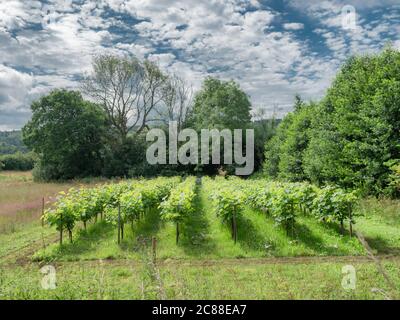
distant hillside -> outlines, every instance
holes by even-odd
[[[0,132],[0,155],[8,154],[12,154],[17,152],[19,151],[24,153],[28,151],[25,145],[23,144],[22,139],[22,132],[20,131],[11,131],[7,132]]]

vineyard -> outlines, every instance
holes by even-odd
[[[356,222],[357,215],[354,211],[358,200],[356,193],[331,186],[320,188],[307,183],[295,183],[271,182],[263,180],[246,180],[234,177],[226,179],[221,177],[212,178],[206,177],[202,179],[189,176],[185,178],[176,177],[145,180],[126,181],[119,183],[101,185],[91,188],[73,188],[66,192],[61,192],[51,207],[47,209],[42,217],[43,223],[55,228],[59,234],[59,246],[65,245],[64,234],[68,235],[70,246],[74,245],[74,233],[84,238],[90,224],[93,229],[96,224],[115,230],[113,241],[119,245],[124,241],[134,243],[141,235],[141,227],[148,221],[150,229],[156,224],[161,224],[168,229],[174,228],[175,246],[180,247],[180,238],[196,247],[206,247],[210,237],[205,234],[205,221],[200,212],[205,210],[213,216],[213,224],[218,223],[223,233],[229,233],[234,246],[241,246],[240,241],[249,237],[246,216],[249,212],[268,223],[272,222],[275,230],[263,231],[262,237],[265,241],[276,233],[285,234],[289,248],[298,235],[298,221],[310,221],[320,229],[343,243],[348,241],[356,254],[363,251],[353,237],[353,226]],[[198,208],[201,197],[210,208]],[[156,238],[159,231],[147,235]],[[126,239],[127,231],[132,237]],[[332,234],[332,225],[337,227]],[[263,256],[261,250],[256,256]],[[40,252],[37,257],[42,257]]]
[[[32,223],[12,233],[1,235],[0,294],[4,298],[27,299],[209,299],[290,299],[317,298],[360,299],[382,298],[382,291],[373,292],[370,288],[385,288],[384,293],[397,298],[398,274],[398,254],[400,246],[398,202],[359,198],[356,192],[328,186],[322,188],[306,183],[287,183],[255,179],[195,177],[194,176],[95,182],[88,184],[53,185],[47,194],[57,194],[46,199],[43,212],[41,199],[37,202],[40,207]],[[40,270],[45,265],[55,267],[57,272],[57,290],[44,290],[38,285],[43,277]],[[342,288],[342,267],[349,264],[356,268],[358,277],[356,291],[347,291]],[[368,257],[371,252],[379,259],[395,286],[389,283]],[[27,195],[35,190],[37,196],[47,191],[36,183],[16,182],[26,186]],[[373,251],[368,251],[358,237],[361,232]],[[5,182],[3,192],[13,192]]]

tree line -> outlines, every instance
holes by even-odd
[[[32,170],[34,166],[35,160],[35,156],[32,152],[28,152],[27,148],[24,144],[22,140],[22,135],[21,131],[12,131],[0,132],[0,170],[14,170],[25,171]]]
[[[285,117],[277,129],[276,135],[266,143],[264,173],[271,178],[289,181],[303,181],[308,180],[316,184],[336,184],[346,188],[357,188],[368,194],[382,194],[399,196],[400,188],[400,52],[389,47],[378,54],[351,57],[341,68],[324,98],[318,102],[305,103],[297,96],[294,110]]]
[[[57,89],[31,104],[32,117],[22,130],[24,143],[39,156],[33,173],[36,179],[51,180],[69,179],[88,176],[127,177],[165,175],[196,172],[215,173],[218,166],[149,165],[145,158],[147,143],[145,137],[148,130],[155,127],[167,130],[168,123],[175,120],[178,124],[178,130],[189,127],[199,130],[216,128],[243,129],[255,126],[259,129],[256,138],[258,142],[257,149],[263,150],[265,130],[273,131],[273,123],[266,125],[264,120],[254,125],[251,121],[251,104],[247,95],[235,81],[224,81],[209,77],[204,80],[202,88],[194,94],[192,87],[176,75],[163,72],[156,63],[148,60],[141,61],[135,57],[122,57],[110,55],[101,55],[93,58],[92,73],[83,79],[80,90]],[[261,167],[263,160],[263,152],[258,152],[257,166]]]
[[[167,130],[168,121],[177,121],[179,128],[210,129],[255,129],[255,164],[268,178],[294,182],[309,181],[317,185],[334,184],[343,188],[360,189],[366,194],[380,194],[399,196],[400,166],[400,52],[389,47],[377,54],[351,57],[341,68],[324,98],[316,102],[304,102],[298,94],[295,99],[294,109],[281,120],[266,119],[251,112],[251,104],[248,96],[236,82],[207,77],[197,92],[177,75],[164,72],[156,63],[131,57],[103,55],[94,58],[91,74],[84,78],[80,90],[73,91],[58,89],[32,103],[32,118],[23,129],[23,141],[38,156],[33,175],[38,179],[53,180],[92,176],[119,177],[129,177],[186,174],[216,174],[221,168],[215,165],[184,166],[180,165],[149,165],[145,158],[147,143],[145,137],[148,130],[155,127]],[[225,166],[223,172],[233,172],[233,168]]]

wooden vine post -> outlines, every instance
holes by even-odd
[[[118,244],[120,244],[121,240],[121,211],[120,204],[118,204]]]
[[[60,216],[60,240],[59,238],[60,242],[60,246],[62,245],[63,241],[63,216],[61,211]]]
[[[176,244],[178,244],[179,240],[179,233],[180,235],[179,228],[179,222],[176,222]]]
[[[44,221],[43,219],[45,207],[45,200],[43,196],[42,200],[42,204],[41,219],[41,224],[43,228],[44,226]]]
[[[353,235],[353,231],[352,220],[352,209],[350,205],[349,206],[349,221],[350,237],[354,236]]]
[[[232,234],[232,240],[233,238],[235,245],[237,241],[237,224],[236,217],[236,213],[235,210],[232,216],[231,222]]]
[[[156,237],[153,236],[152,239],[152,249],[153,263],[155,266],[156,262],[156,250],[157,242]]]

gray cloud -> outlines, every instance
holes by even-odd
[[[270,115],[275,110],[280,117],[291,109],[294,94],[301,93],[305,99],[318,99],[323,95],[342,62],[351,54],[375,51],[382,47],[387,37],[396,39],[400,29],[399,16],[390,10],[375,21],[368,20],[360,13],[358,29],[354,32],[346,32],[341,29],[340,10],[344,3],[351,2],[360,10],[377,10],[397,4],[397,0],[330,1],[286,0],[286,4],[308,17],[314,22],[314,33],[327,49],[326,53],[315,52],[307,39],[298,36],[305,26],[299,21],[284,22],[279,32],[274,25],[279,24],[282,13],[263,6],[256,0],[218,0],[210,1],[184,0],[88,0],[81,4],[66,0],[48,0],[50,16],[45,15],[41,1],[8,0],[0,2],[0,129],[20,128],[30,117],[29,106],[32,101],[55,87],[77,88],[77,78],[89,71],[92,56],[101,52],[126,53],[157,60],[163,69],[179,73],[196,88],[200,87],[202,79],[208,75],[237,80],[250,96],[255,107],[266,108]],[[398,39],[393,45],[400,47]]]

